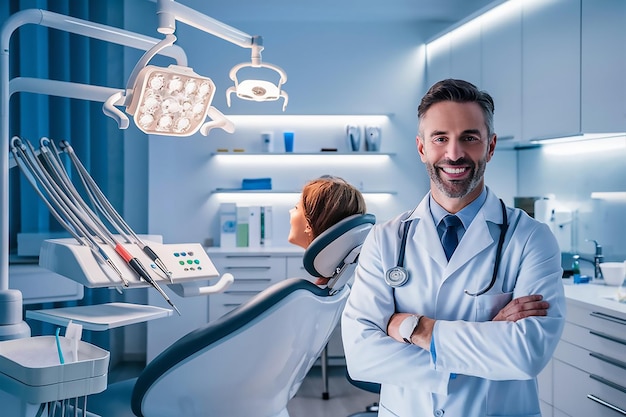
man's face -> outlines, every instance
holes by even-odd
[[[417,143],[421,159],[425,164],[432,183],[435,187],[433,193],[449,199],[463,199],[467,196],[471,197],[470,201],[477,197],[482,190],[486,164],[492,157],[495,147],[496,138],[489,142],[483,113],[478,103],[460,103],[449,101],[433,104],[424,115],[421,121]]]

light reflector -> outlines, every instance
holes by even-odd
[[[194,72],[190,68],[174,65],[164,68],[148,65],[139,72],[133,90],[131,104],[126,108],[127,113],[133,115],[135,123],[139,129],[148,134],[153,134],[179,136],[188,136],[197,132],[204,122],[215,92],[215,86],[210,78],[200,76]]]

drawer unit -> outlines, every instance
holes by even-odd
[[[575,301],[568,300],[566,321],[561,339],[552,360],[553,382],[553,416],[565,415],[573,417],[583,417],[592,416],[605,417],[626,416],[626,316],[618,306],[613,310]]]
[[[589,375],[586,377],[603,382],[619,391],[623,391],[626,394],[626,363],[617,360],[611,357],[581,348],[565,341],[561,341],[555,353],[554,358],[575,367]],[[584,381],[576,381],[577,384],[585,385]],[[620,400],[626,404],[626,395]]]
[[[225,292],[212,295],[209,300],[209,322],[222,316],[273,284],[285,279],[287,275],[286,256],[256,255],[212,255],[211,258],[217,270],[222,274],[231,273],[236,280]]]
[[[287,278],[302,278],[307,279],[315,283],[316,278],[309,274],[304,267],[302,257],[287,257]]]
[[[571,323],[566,323],[564,329],[561,341],[567,342],[584,349],[588,351],[590,355],[611,358],[611,360],[619,363],[626,364],[626,327],[623,333],[619,335],[603,332],[598,330],[585,328]]]
[[[607,335],[613,335],[620,338],[626,343],[626,318],[616,313],[608,312],[599,309],[595,309],[591,306],[584,308],[573,303],[568,303],[567,310],[567,322],[575,324],[586,328],[591,331],[601,333]]]
[[[624,387],[616,386],[612,383],[596,379],[590,374],[560,360],[553,360],[555,389],[554,394],[554,404],[555,410],[560,410],[572,417],[582,416],[607,417],[617,417],[626,415],[626,392]]]

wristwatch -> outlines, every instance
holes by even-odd
[[[407,317],[400,323],[399,330],[400,335],[403,339],[405,343],[411,344],[411,337],[414,331],[417,327],[422,316],[420,315],[412,315]]]

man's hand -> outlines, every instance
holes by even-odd
[[[514,322],[527,317],[536,316],[546,316],[549,307],[549,303],[541,300],[543,299],[542,295],[529,295],[514,299],[510,302],[501,310],[498,313],[491,321],[510,321]]]

